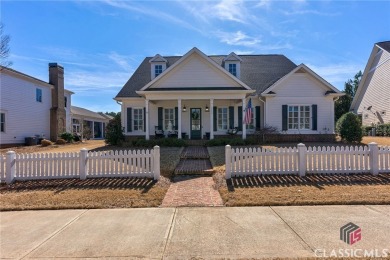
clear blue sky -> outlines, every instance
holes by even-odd
[[[228,54],[233,51],[239,54],[284,54],[297,64],[304,63],[339,89],[343,89],[344,82],[353,77],[358,70],[363,70],[374,43],[381,41],[390,40],[390,1],[311,1],[305,0],[283,1],[152,1],[8,1],[1,1],[1,20],[5,26],[5,33],[10,35],[11,59],[14,69],[46,81],[48,80],[48,62],[57,62],[65,67],[65,87],[74,92],[73,105],[80,106],[96,111],[119,111],[120,108],[113,99],[138,66],[145,56],[153,56],[158,53],[162,55],[182,55],[195,46],[207,54]]]

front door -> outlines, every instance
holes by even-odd
[[[201,139],[201,109],[199,108],[191,108],[190,111],[190,115],[191,133],[191,139]]]

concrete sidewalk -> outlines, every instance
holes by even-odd
[[[126,258],[185,259],[193,257],[209,258],[231,258],[298,257],[312,257],[331,254],[332,250],[347,249],[354,249],[360,256],[366,249],[373,253],[384,255],[384,249],[390,249],[390,206],[321,206],[287,207],[185,208],[112,209],[90,210],[24,211],[0,212],[0,258],[26,259],[66,257],[71,258]],[[351,246],[339,239],[340,227],[352,221],[362,229],[362,239]]]

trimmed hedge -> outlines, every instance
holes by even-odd
[[[381,125],[377,125],[376,130],[376,135],[379,136],[390,136],[390,124],[383,124]]]
[[[336,132],[340,135],[342,139],[347,141],[348,142],[361,142],[363,135],[361,126],[361,122],[358,116],[351,112],[349,112],[340,117],[336,124]]]
[[[187,144],[183,139],[171,138],[166,138],[147,140],[143,139],[139,138],[141,139],[134,139],[123,143],[122,146],[127,147],[144,147],[151,148],[157,145],[161,147],[183,147],[187,146]]]

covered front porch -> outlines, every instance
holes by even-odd
[[[232,134],[240,135],[244,139],[258,128],[262,127],[264,123],[262,119],[263,105],[261,100],[256,96],[249,96],[254,91],[248,90],[241,90],[234,93],[223,93],[231,91],[220,91],[221,93],[210,93],[210,91],[202,93],[197,92],[193,93],[189,93],[189,91],[175,93],[164,91],[142,91],[143,97],[129,100],[123,100],[122,113],[122,121],[125,126],[125,134],[129,136],[145,136],[146,141],[152,138],[173,136],[180,139],[183,138],[194,140],[205,139],[213,139],[217,136]],[[248,100],[251,99],[252,117],[249,124],[246,124],[244,120]]]

